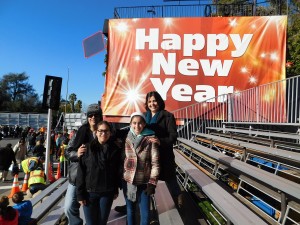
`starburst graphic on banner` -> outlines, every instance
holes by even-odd
[[[237,23],[236,18],[234,19],[229,19],[229,23],[231,27],[236,27],[237,25]]]
[[[257,82],[257,78],[254,76],[250,76],[249,79],[249,83],[252,84],[256,84]]]
[[[134,58],[135,61],[140,61],[141,59],[142,58],[138,55],[137,54]]]
[[[173,22],[172,18],[165,18],[164,21],[165,26],[170,26],[174,23]]]

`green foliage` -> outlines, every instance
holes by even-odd
[[[300,40],[300,32],[299,34],[300,26],[300,2],[293,0],[292,0],[289,9],[289,15],[288,20],[289,18],[288,31],[287,52],[287,62],[291,62],[293,64],[289,67],[287,67],[287,76],[290,77],[300,74],[300,44],[299,46]]]
[[[1,111],[20,112],[42,112],[41,102],[39,99],[38,95],[34,89],[33,89],[32,85],[28,83],[28,77],[25,72],[21,73],[13,73],[5,74],[0,80],[0,105]]]
[[[106,66],[105,65],[105,70],[106,71],[102,72],[102,76],[106,77],[104,76],[106,76],[107,68],[108,58],[108,54],[105,54],[104,62]]]
[[[22,73],[10,73],[3,76],[0,80],[0,107],[1,111],[18,112],[26,112],[47,113],[48,110],[42,108],[42,103],[32,85],[28,83],[29,76],[24,72]],[[59,116],[61,112],[71,113],[72,112],[76,113],[81,112],[82,106],[82,101],[77,99],[76,93],[69,94],[69,101],[62,99],[61,101],[60,108],[57,113]]]
[[[78,100],[75,105],[75,112],[81,112],[82,106],[82,101],[80,100]]]
[[[62,99],[60,105],[59,110],[59,114],[63,112],[64,113],[80,113],[82,112],[82,108],[83,104],[81,100],[77,100],[77,97],[75,93],[71,93],[68,97],[69,101],[67,101],[64,99]]]
[[[194,192],[199,191],[199,189],[198,185],[197,185],[193,183],[192,182],[188,188],[189,191]]]
[[[226,221],[222,218],[224,217],[220,216],[218,212],[212,207],[211,203],[207,200],[203,200],[198,203],[198,204],[201,209],[201,210],[205,215],[207,219],[210,223],[211,224],[215,225],[222,224],[226,225]],[[214,219],[216,218],[218,221],[218,222]]]
[[[74,113],[75,113],[75,103],[77,99],[77,98],[76,94],[73,93],[69,95],[69,102],[71,105],[71,112]]]

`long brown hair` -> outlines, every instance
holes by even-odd
[[[15,216],[16,216],[17,212],[16,210],[9,206],[8,207],[9,203],[9,200],[7,196],[2,196],[0,200],[0,214],[4,220],[8,220],[9,221],[14,220]]]

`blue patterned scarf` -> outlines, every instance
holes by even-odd
[[[149,124],[153,124],[157,123],[157,119],[160,113],[160,111],[159,111],[152,117],[151,111],[148,110],[146,113],[146,123]]]

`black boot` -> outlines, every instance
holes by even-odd
[[[122,205],[124,206],[117,206],[113,209],[116,211],[123,214],[127,214],[127,210],[126,205]]]

